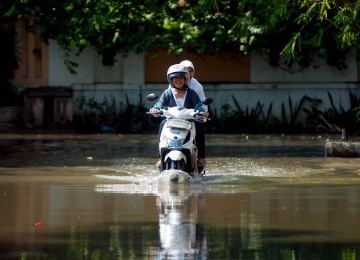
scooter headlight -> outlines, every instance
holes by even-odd
[[[170,147],[168,148],[177,149],[181,149],[182,145],[182,144],[180,140],[171,140],[168,146]]]

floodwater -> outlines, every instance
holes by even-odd
[[[327,137],[317,136],[281,136],[207,135],[207,170],[206,175],[193,181],[173,185],[163,182],[154,164],[157,160],[156,135],[69,135],[53,134],[31,135],[1,134],[0,139],[0,259],[360,259],[360,158],[324,158],[324,142]]]

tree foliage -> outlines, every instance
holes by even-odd
[[[158,48],[162,48],[174,53],[180,53],[185,50],[200,53],[216,53],[240,51],[246,54],[260,54],[268,58],[269,63],[274,66],[298,64],[301,68],[310,66],[316,57],[326,57],[328,64],[342,69],[346,66],[344,59],[348,49],[359,47],[359,2],[347,0],[130,0],[119,1],[115,0],[49,0],[45,1],[31,0],[2,0],[1,16],[10,19],[24,17],[29,19],[27,30],[32,31],[35,26],[40,26],[43,40],[55,39],[63,48],[77,47],[80,53],[84,48],[92,47],[103,56],[103,64],[114,65],[116,53],[141,52],[151,52]]]

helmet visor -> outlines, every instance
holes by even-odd
[[[171,73],[169,76],[170,80],[171,79],[175,77],[182,77],[186,79],[186,73],[180,72],[173,72],[175,73]]]

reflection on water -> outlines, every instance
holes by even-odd
[[[162,177],[154,166],[156,159],[156,150],[155,136],[72,136],[60,135],[26,136],[2,135],[0,141],[0,259],[145,259],[358,259],[360,255],[360,234],[357,229],[360,223],[360,179],[359,158],[324,158],[323,137],[207,136],[208,151],[207,173],[201,180],[185,181],[177,185],[169,185]]]
[[[202,224],[198,223],[198,219],[199,211],[203,210],[201,199],[198,195],[194,196],[190,196],[190,191],[183,187],[179,189],[178,185],[168,185],[168,192],[164,192],[159,196],[157,198],[157,204],[159,211],[159,230],[161,246],[157,251],[157,256],[161,259],[203,259],[207,254],[205,234]]]

